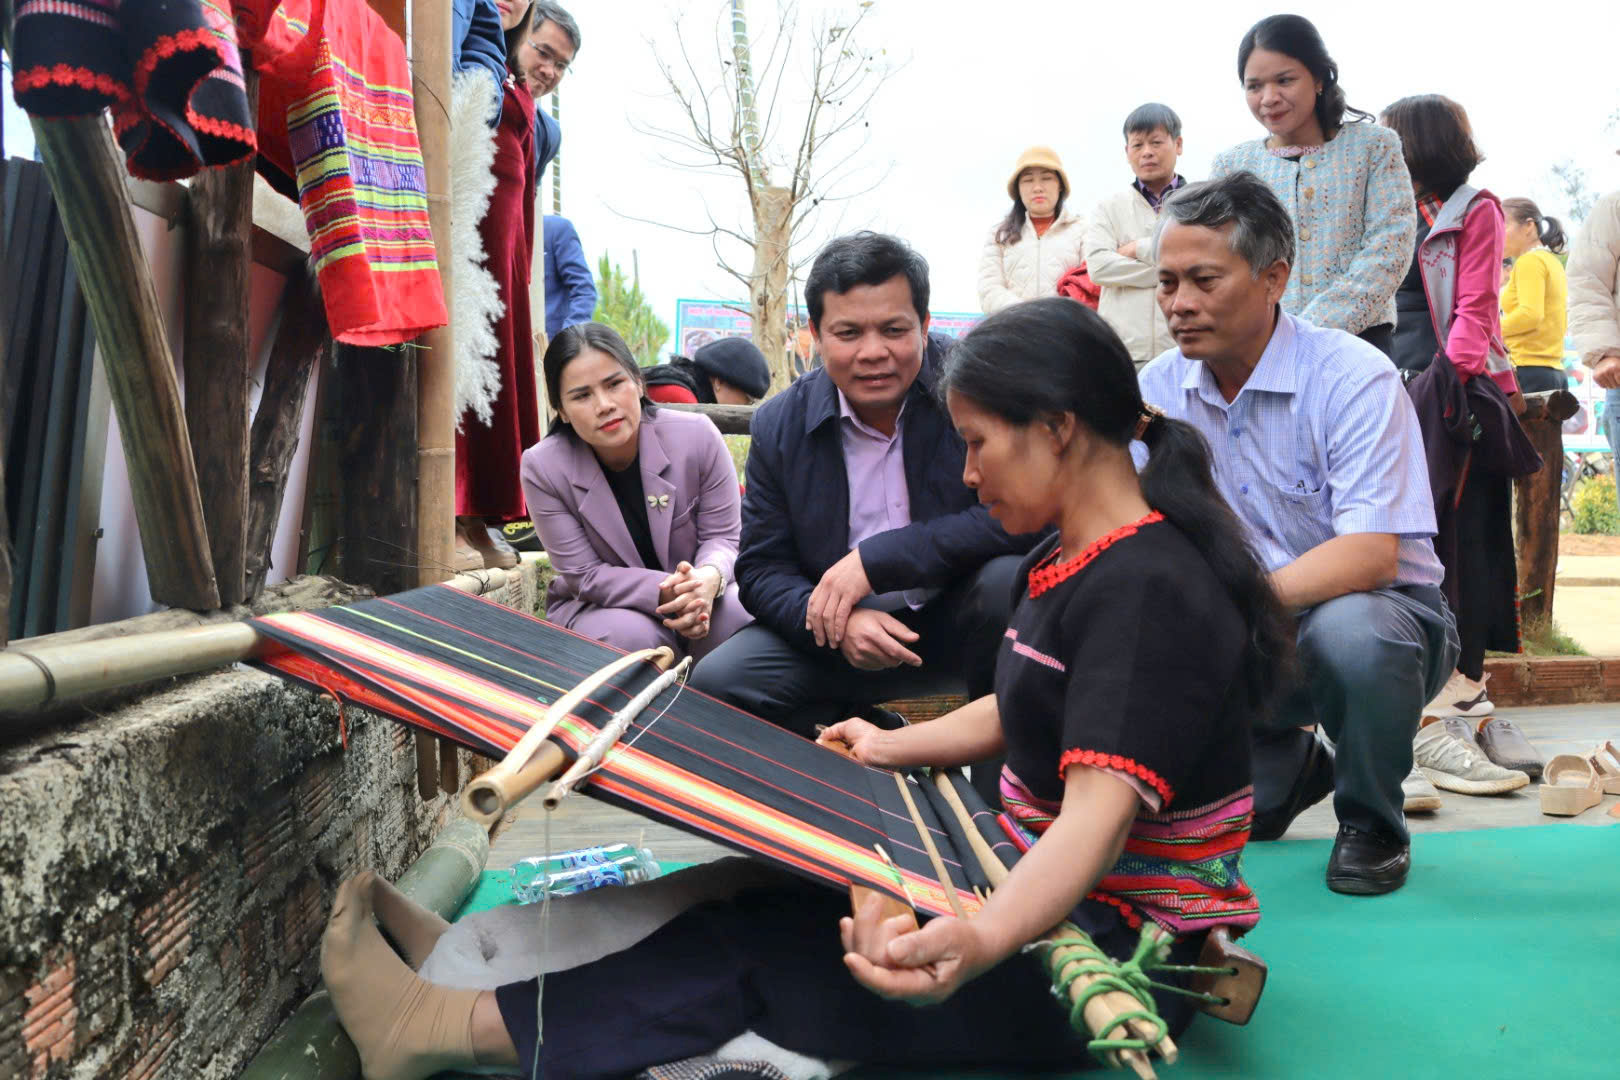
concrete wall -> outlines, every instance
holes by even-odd
[[[338,709],[333,701],[246,668],[206,676],[0,751],[0,1078],[232,1078],[318,979],[318,942],[336,884],[360,867],[397,877],[455,811],[443,796],[425,805],[416,796],[413,749],[407,728],[359,710],[345,709],[348,748],[340,742]],[[501,599],[534,608],[536,578],[532,569]]]

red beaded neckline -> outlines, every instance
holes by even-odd
[[[1059,562],[1054,561],[1061,555],[1061,546],[1056,547],[1031,570],[1028,579],[1028,595],[1033,599],[1052,589],[1080,571],[1105,550],[1121,539],[1136,534],[1141,527],[1164,520],[1163,515],[1155,510],[1134,522],[1120,527],[1096,539],[1075,557]]]

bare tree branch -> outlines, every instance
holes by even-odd
[[[872,4],[858,4],[842,18],[821,18],[801,33],[800,8],[788,0],[768,33],[751,32],[744,21],[733,26],[731,3],[720,4],[711,31],[713,58],[702,61],[677,14],[674,39],[681,56],[667,60],[655,50],[655,68],[684,122],[674,125],[632,119],[632,129],[671,148],[658,158],[674,168],[736,175],[741,179],[749,213],[741,225],[729,226],[703,201],[707,226],[690,226],[613,211],[628,220],[657,225],[687,235],[708,237],[717,267],[748,290],[755,340],[766,353],[778,385],[792,366],[786,301],[815,246],[810,242],[827,204],[840,205],[839,223],[848,201],[872,192],[888,175],[884,166],[868,182],[862,175],[871,137],[867,115],[876,95],[896,68],[862,47],[858,39]],[[778,136],[791,115],[798,119],[790,154],[783,155]],[[788,78],[790,67],[803,75],[806,86]],[[770,44],[756,51],[751,39]]]

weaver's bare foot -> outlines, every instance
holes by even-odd
[[[364,874],[348,880],[339,888],[321,946],[321,971],[339,1019],[360,1053],[364,1080],[421,1080],[443,1069],[476,1064],[471,1021],[480,991],[445,988],[422,980],[393,952],[373,922],[373,875]]]
[[[356,889],[367,895],[379,923],[405,955],[406,963],[414,970],[420,969],[441,935],[448,929],[450,924],[443,918],[415,903],[385,879],[368,870],[356,875],[352,880]]]

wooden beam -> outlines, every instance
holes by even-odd
[[[271,551],[293,456],[296,451],[309,380],[316,364],[332,345],[316,276],[307,272],[288,282],[276,334],[269,355],[260,402],[251,428],[245,566],[245,597],[250,600],[261,593],[271,562]]]
[[[659,407],[699,413],[709,417],[723,435],[750,435],[752,417],[757,406],[747,405],[695,404],[679,403],[661,403]]]
[[[117,413],[152,597],[162,604],[197,609],[218,607],[219,601],[187,425],[150,270],[138,239],[123,180],[124,167],[103,116],[58,120],[30,119],[90,308]]]
[[[240,602],[245,595],[245,547],[248,510],[248,465],[250,372],[252,364],[250,330],[250,261],[254,167],[252,158],[234,165],[201,170],[190,182],[190,227],[186,230],[185,325],[186,414],[220,601],[225,607]],[[250,67],[243,73],[250,116],[256,110],[258,74]]]
[[[1521,622],[1541,622],[1551,616],[1555,587],[1561,505],[1561,483],[1564,464],[1561,424],[1579,408],[1575,396],[1566,390],[1525,395],[1526,409],[1520,420],[1524,430],[1544,460],[1543,468],[1531,476],[1515,478],[1515,511],[1518,546],[1517,561]]]
[[[454,340],[450,325],[426,332],[418,341],[417,450],[417,546],[420,571],[417,584],[433,584],[450,576],[454,553],[455,513],[454,484],[455,459]],[[415,117],[422,154],[429,213],[446,304],[452,303],[450,239],[451,227],[448,107],[452,66],[452,10],[450,0],[411,0],[411,45]],[[459,788],[458,751],[453,741],[439,740],[439,788],[452,793]]]

